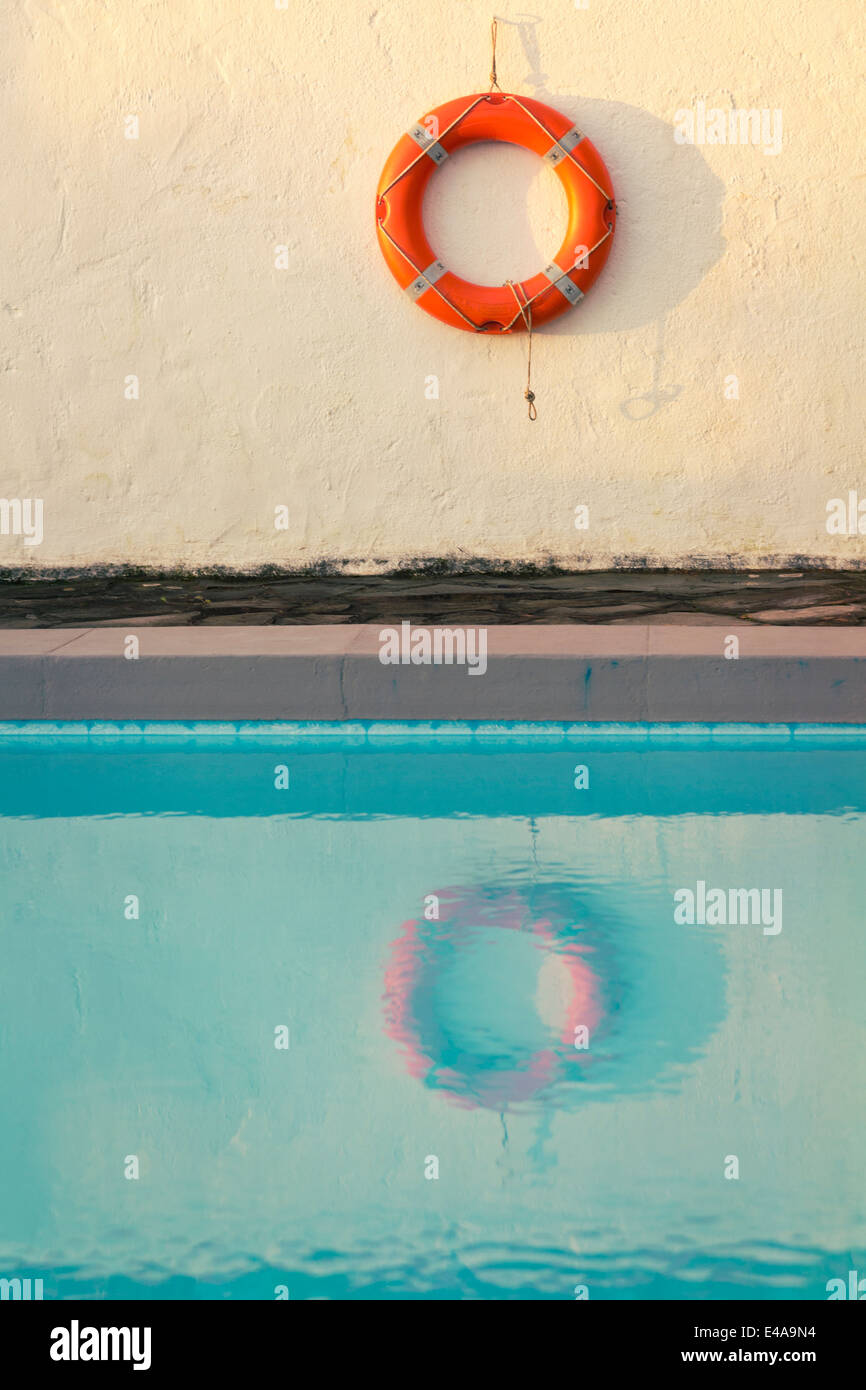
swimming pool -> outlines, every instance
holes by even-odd
[[[45,1297],[618,1299],[827,1298],[827,1281],[866,1271],[862,1154],[866,860],[866,727],[605,725],[40,725],[0,728],[0,856],[3,962],[0,984],[0,1276],[42,1278]]]

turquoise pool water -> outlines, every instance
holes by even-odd
[[[866,729],[603,726],[0,726],[0,1277],[42,1278],[45,1297],[618,1299],[827,1298],[827,1281],[866,1275],[863,1102],[866,1049]]]

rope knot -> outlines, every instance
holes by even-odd
[[[495,87],[501,91],[497,78],[496,57],[497,29],[498,27],[496,18],[494,16],[491,26],[491,40],[492,46],[490,80],[490,93]]]
[[[527,380],[527,384],[524,396],[528,403],[528,412],[530,420],[535,420],[537,416],[535,404],[535,395],[531,388],[532,337],[533,329],[531,300],[521,300],[518,290],[513,281],[509,280],[505,282],[511,290],[528,332]],[[526,295],[521,286],[521,293]]]

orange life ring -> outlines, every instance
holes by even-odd
[[[543,888],[530,891],[455,886],[436,891],[440,914],[435,921],[410,920],[403,924],[400,937],[392,943],[391,958],[386,972],[384,1000],[388,1035],[400,1045],[408,1072],[464,1108],[481,1106],[502,1111],[558,1082],[583,1074],[595,1064],[588,1053],[576,1051],[577,1028],[583,1024],[593,1035],[605,1019],[601,980],[592,965],[596,951],[582,923],[579,927],[560,896]],[[553,1028],[548,1045],[533,1051],[505,1042],[495,1060],[487,1053],[475,1055],[451,1033],[450,1025],[438,1015],[436,997],[440,977],[462,955],[470,956],[477,948],[479,927],[503,929],[531,936],[544,955],[558,959],[570,984],[568,1006],[558,1039]]]
[[[516,333],[529,327],[528,306],[533,327],[553,319],[581,299],[602,270],[611,249],[616,213],[610,176],[597,150],[564,114],[535,100],[492,91],[447,102],[431,111],[398,140],[384,167],[377,192],[376,220],[379,243],[392,274],[411,299],[441,321],[470,332]],[[569,220],[565,239],[552,264],[528,280],[499,287],[472,284],[447,269],[428,242],[422,216],[423,195],[432,172],[455,150],[481,140],[506,141],[533,151],[555,168],[568,196]]]

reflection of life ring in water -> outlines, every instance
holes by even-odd
[[[444,1090],[458,1104],[504,1110],[508,1104],[529,1099],[577,1067],[588,1066],[590,1053],[574,1046],[581,1028],[592,1034],[604,1017],[600,981],[590,962],[595,949],[586,922],[579,920],[580,908],[568,894],[551,886],[522,890],[477,887],[454,887],[438,891],[438,920],[409,920],[395,941],[385,979],[385,1008],[388,1035],[403,1046],[408,1072],[433,1088]],[[509,1034],[510,1019],[496,1017],[507,1012],[507,1001],[475,998],[488,1014],[492,1006],[496,1027],[488,1045],[480,1045],[470,1026],[455,1025],[447,1007],[448,982],[474,957],[495,966],[492,956],[499,931],[522,934],[529,950],[510,955],[512,970],[526,987],[534,986],[544,967],[558,977],[559,1006],[556,1023],[536,1018],[538,1036],[531,1042]],[[495,954],[501,959],[506,944],[503,937]]]

